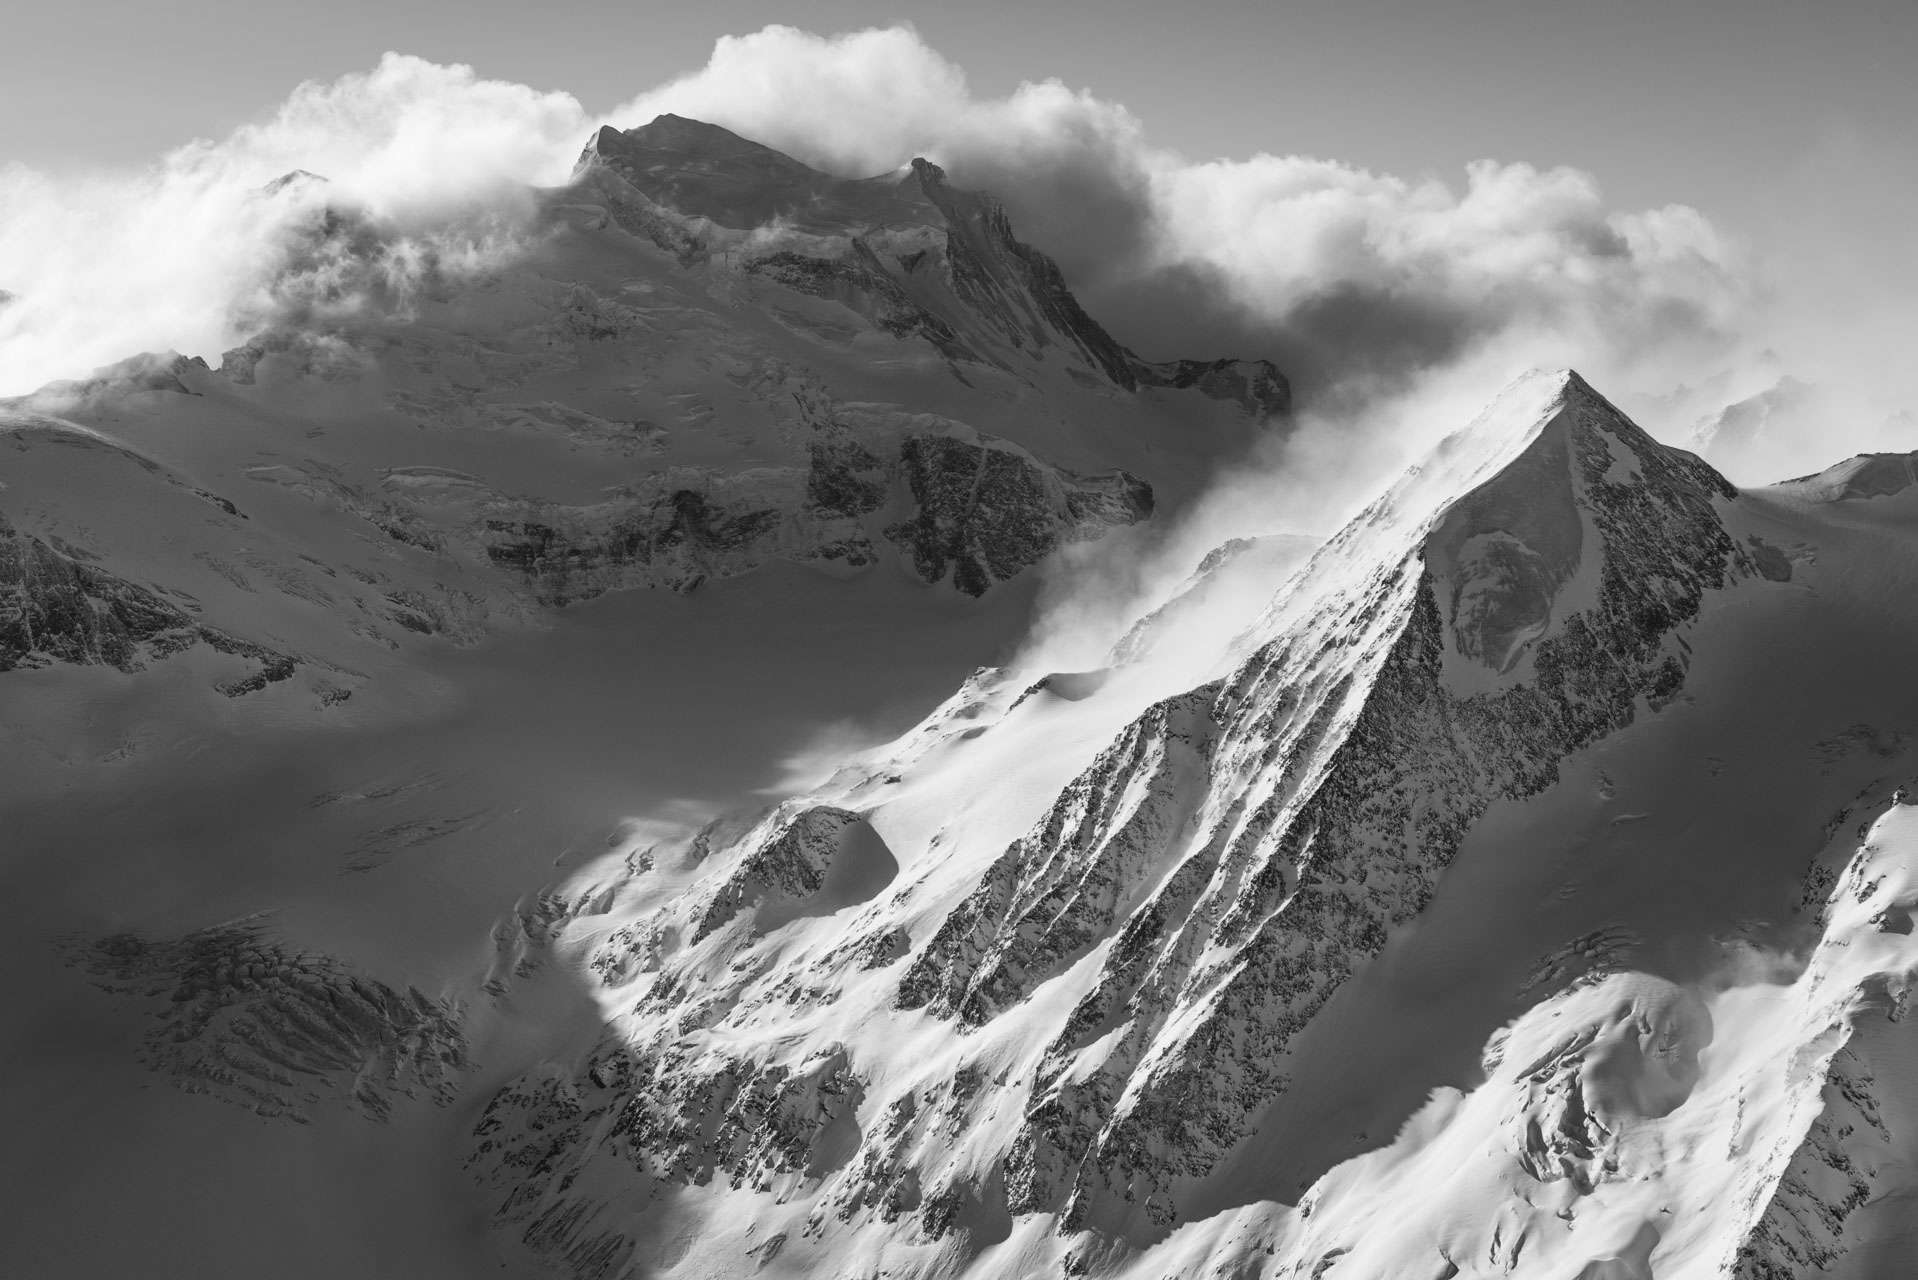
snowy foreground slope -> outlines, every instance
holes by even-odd
[[[512,945],[559,954],[591,983],[606,1029],[589,1053],[540,1064],[486,1105],[471,1162],[509,1233],[572,1274],[767,1274],[1796,1275],[1886,1228],[1870,1211],[1913,1140],[1873,1085],[1875,1055],[1900,1069],[1900,1038],[1870,1030],[1904,1007],[1917,829],[1898,795],[1917,698],[1901,675],[1913,494],[1835,501],[1814,482],[1741,495],[1695,458],[1657,445],[1573,375],[1534,375],[1330,541],[1246,634],[1197,658],[1211,678],[1185,688],[1148,660],[1069,675],[983,670],[917,730],[747,826],[720,821],[681,841],[633,842],[553,892]]]
[[[533,195],[533,232],[485,269],[434,262],[297,174],[261,195],[299,212],[257,336],[218,363],[146,358],[0,407],[0,881],[20,921],[0,938],[9,989],[0,1255],[33,1276],[765,1276],[1877,1277],[1909,1270],[1918,1137],[1918,1054],[1902,1016],[1918,957],[1918,681],[1918,466],[1909,455],[1862,456],[1801,480],[1745,491],[1644,433],[1574,374],[1530,374],[1309,556],[1283,536],[1230,543],[1116,625],[1097,667],[1058,672],[1019,648],[1039,570],[1075,541],[1139,547],[1253,440],[1288,429],[1285,381],[1258,361],[1145,361],[1110,339],[987,198],[953,190],[933,165],[847,182],[699,122],[670,118],[593,138],[570,185]]]

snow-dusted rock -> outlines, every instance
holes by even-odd
[[[1317,553],[1240,642],[1239,657],[1212,682],[1118,712],[1151,637],[1133,636],[1113,671],[1007,683],[985,672],[889,752],[848,771],[751,831],[688,851],[676,871],[619,877],[607,924],[579,922],[595,968],[608,976],[596,1061],[644,1063],[640,1075],[532,1077],[509,1088],[512,1144],[559,1124],[545,1090],[596,1100],[580,1116],[704,1107],[725,1126],[753,1126],[766,1105],[738,1086],[830,1055],[860,1099],[849,1126],[771,1165],[755,1156],[728,1178],[760,1192],[755,1223],[801,1273],[852,1253],[931,1274],[1645,1275],[1676,1252],[1753,1273],[1768,1256],[1835,1258],[1872,1103],[1850,1059],[1832,1056],[1885,981],[1906,982],[1897,888],[1871,867],[1903,866],[1874,837],[1838,881],[1825,940],[1793,987],[1713,987],[1634,971],[1631,930],[1611,927],[1532,969],[1535,1006],[1494,1036],[1476,1093],[1441,1092],[1394,1143],[1327,1171],[1297,1205],[1215,1211],[1267,1117],[1287,1105],[1296,1050],[1395,940],[1418,928],[1468,840],[1496,813],[1564,790],[1566,771],[1595,747],[1658,718],[1689,696],[1693,635],[1716,601],[1795,582],[1787,554],[1753,532],[1778,498],[1747,499],[1696,458],[1654,442],[1574,375],[1536,376],[1515,387]],[[636,1149],[575,1126],[512,1174],[492,1153],[475,1168],[572,1223],[551,1252],[628,1247],[674,1210],[622,1208],[623,1169]],[[886,888],[811,913],[759,909],[753,929],[698,926],[763,895],[751,870],[766,850],[832,847],[791,834],[796,814],[866,814],[900,871]],[[1020,758],[1020,733],[1101,736],[1036,807],[988,761]],[[678,1152],[675,1179],[721,1169],[738,1143],[691,1148],[681,1119],[660,1148]],[[984,785],[1032,817],[994,847],[983,833],[1012,819],[966,803]],[[1785,1014],[1788,1050],[1759,1047],[1752,1028]],[[798,856],[789,896],[818,880],[818,859]],[[1894,951],[1856,952],[1861,936],[1900,938]],[[1720,1192],[1681,1192],[1688,1178],[1728,1179]],[[524,1206],[502,1209],[539,1248]],[[1701,1140],[1732,1152],[1704,1172]],[[1732,1215],[1705,1208],[1714,1193],[1747,1207]],[[1012,1237],[1024,1260],[1010,1263],[993,1242]]]

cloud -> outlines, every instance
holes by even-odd
[[[718,41],[706,67],[642,94],[607,117],[629,127],[667,110],[716,122],[832,171],[868,175],[924,154],[950,168],[956,181],[1000,192],[1025,237],[1052,251],[1093,310],[1148,356],[1252,354],[1274,357],[1309,392],[1404,381],[1517,329],[1559,336],[1564,350],[1600,376],[1653,350],[1669,356],[1722,343],[1747,294],[1738,262],[1702,215],[1679,207],[1627,214],[1609,210],[1588,174],[1481,161],[1457,185],[1374,174],[1329,160],[1271,154],[1195,163],[1150,143],[1143,123],[1122,106],[1052,80],[1022,85],[1003,98],[974,95],[963,72],[904,26],[827,37],[776,26]],[[0,389],[15,390],[157,346],[215,353],[274,300],[260,293],[284,266],[286,234],[321,200],[360,208],[395,236],[440,237],[435,254],[506,235],[526,210],[525,186],[562,182],[596,118],[572,96],[479,77],[472,69],[389,53],[371,72],[299,86],[268,120],[173,151],[144,174],[53,178],[16,167],[0,173],[0,281],[19,300],[0,312]],[[263,201],[258,189],[293,168],[325,174],[331,186]]]
[[[1685,207],[1614,211],[1590,174],[1481,160],[1452,182],[1377,174],[1331,160],[1275,154],[1195,162],[1151,143],[1145,125],[1122,105],[1047,79],[999,96],[976,95],[962,71],[904,26],[826,37],[780,26],[719,40],[707,65],[599,116],[568,95],[480,77],[473,70],[390,53],[371,72],[299,86],[271,116],[216,142],[192,142],[140,174],[50,175],[15,167],[0,171],[0,287],[18,296],[0,310],[0,392],[17,392],[152,348],[216,355],[293,299],[348,307],[366,296],[366,259],[312,239],[319,206],[351,207],[379,236],[378,289],[405,297],[411,279],[442,264],[481,265],[511,253],[530,207],[526,187],[563,181],[590,130],[605,118],[630,127],[666,110],[713,121],[838,173],[875,174],[926,154],[961,182],[1001,194],[1022,236],[1054,254],[1091,311],[1147,357],[1257,355],[1279,362],[1319,413],[1351,416],[1444,370],[1506,351],[1531,363],[1576,364],[1618,397],[1657,391],[1740,348],[1755,292],[1747,264],[1703,216]],[[326,174],[326,188],[298,185],[267,199],[260,188],[293,168]]]
[[[480,78],[472,70],[389,53],[372,72],[299,86],[273,116],[217,142],[198,141],[177,149],[143,172],[46,174],[15,165],[0,169],[0,287],[15,296],[0,312],[0,394],[21,392],[143,351],[168,348],[216,356],[294,292],[310,299],[326,294],[329,270],[336,303],[345,299],[341,245],[312,235],[322,204],[353,209],[382,239],[378,272],[395,288],[427,263],[473,264],[498,253],[531,208],[525,186],[563,180],[589,127],[585,111],[573,97]],[[294,169],[323,174],[326,184],[294,183],[269,196],[265,185]]]
[[[1122,626],[1175,591],[1206,552],[1227,538],[1332,527],[1390,476],[1473,417],[1499,388],[1528,367],[1575,366],[1628,407],[1654,410],[1673,437],[1714,406],[1759,342],[1751,320],[1762,294],[1750,258],[1699,211],[1680,205],[1630,211],[1610,207],[1595,176],[1570,168],[1481,159],[1451,181],[1375,173],[1333,160],[1285,154],[1196,161],[1151,143],[1145,124],[1123,106],[1050,80],[1022,85],[1003,98],[975,95],[962,72],[906,27],[829,36],[775,27],[719,41],[706,68],[645,93],[613,114],[627,128],[667,111],[712,121],[826,169],[854,177],[888,171],[921,154],[944,166],[956,183],[997,193],[1022,236],[1054,255],[1091,313],[1147,357],[1254,355],[1275,360],[1293,380],[1304,408],[1294,430],[1227,468],[1206,501],[1171,522],[1079,552],[1053,576],[1034,644],[1051,663],[1091,662]]]
[[[643,95],[614,114],[629,127],[666,110],[709,120],[846,175],[882,172],[922,154],[944,165],[956,181],[1000,193],[1022,234],[1053,253],[1095,314],[1151,357],[1229,352],[1274,357],[1308,390],[1410,379],[1515,330],[1561,339],[1559,347],[1597,374],[1728,349],[1752,300],[1746,263],[1699,212],[1680,206],[1635,212],[1610,210],[1590,174],[1486,160],[1468,166],[1461,183],[1401,179],[1322,159],[1285,155],[1193,162],[1149,143],[1143,123],[1122,106],[1050,81],[1024,84],[1003,99],[974,96],[963,73],[903,26],[825,38],[784,26],[722,40],[705,68]]]

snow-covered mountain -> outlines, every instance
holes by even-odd
[[[537,194],[539,214],[524,251],[478,274],[417,256],[368,215],[327,205],[324,179],[290,174],[260,198],[308,202],[271,293],[279,322],[221,358],[144,357],[12,402],[3,422],[24,502],[9,503],[3,532],[21,600],[0,643],[0,666],[94,660],[127,669],[198,643],[238,653],[220,618],[278,637],[237,685],[292,678],[325,703],[350,696],[368,652],[427,634],[465,642],[553,607],[636,586],[692,587],[782,561],[856,574],[887,562],[976,596],[1030,568],[1062,544],[1098,537],[1188,498],[1214,463],[1286,421],[1287,384],[1264,362],[1144,362],[1121,347],[1076,304],[1053,263],[1017,240],[994,201],[951,188],[933,165],[859,183],[833,179],[715,127],[671,117],[594,138],[570,186]]]
[[[524,1244],[582,1275],[647,1274],[647,1241],[677,1229],[686,1245],[675,1275],[760,1265],[801,1274],[1289,1274],[1786,1275],[1870,1237],[1873,1178],[1914,1140],[1890,1125],[1852,1046],[1901,1003],[1912,969],[1901,798],[1916,698],[1900,689],[1894,600],[1912,572],[1909,488],[1844,495],[1810,481],[1741,494],[1695,458],[1656,444],[1574,375],[1531,377],[1332,539],[1190,688],[1168,689],[1146,659],[1092,673],[981,672],[916,731],[743,829],[720,823],[679,842],[633,844],[575,880],[516,946],[556,951],[590,977],[605,1029],[590,1053],[542,1065],[499,1092],[483,1113],[473,1163]]]
[[[7,946],[28,1066],[2,1123],[23,1152],[7,1194],[41,1224],[116,1216],[152,1248],[32,1233],[11,1251],[35,1273],[679,1276],[1755,1277],[1896,1274],[1909,1257],[1918,1047],[1904,1032],[1918,894],[1918,691],[1904,671],[1918,628],[1918,455],[1871,455],[1804,479],[1748,490],[1644,432],[1574,373],[1527,375],[1309,555],[1284,535],[1230,542],[1115,627],[1096,668],[1050,671],[1021,646],[1037,568],[1075,540],[1141,538],[1256,438],[1288,429],[1285,380],[1261,362],[1148,362],[1113,341],[988,198],[952,189],[934,165],[848,182],[708,125],[673,117],[592,139],[569,186],[536,194],[538,235],[505,266],[396,272],[381,227],[300,177],[261,198],[313,200],[272,327],[219,363],[143,359],[7,407],[0,626],[11,897],[33,909]]]

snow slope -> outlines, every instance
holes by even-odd
[[[1741,494],[1694,457],[1657,445],[1574,375],[1532,376],[1329,542],[1246,634],[1214,650],[1209,680],[1181,690],[1139,661],[1093,673],[981,672],[918,729],[746,827],[718,823],[688,841],[627,848],[573,880],[543,941],[582,971],[606,1026],[590,1054],[546,1063],[493,1098],[472,1159],[510,1236],[573,1274],[904,1273],[1698,1275],[1791,1273],[1793,1249],[1840,1257],[1857,1194],[1830,1182],[1830,1150],[1877,1110],[1846,1042],[1907,983],[1902,808],[1893,807],[1860,851],[1845,840],[1909,773],[1914,700],[1884,633],[1907,634],[1913,507],[1900,491],[1865,513],[1782,488]],[[884,849],[855,896],[825,892],[852,832]]]

